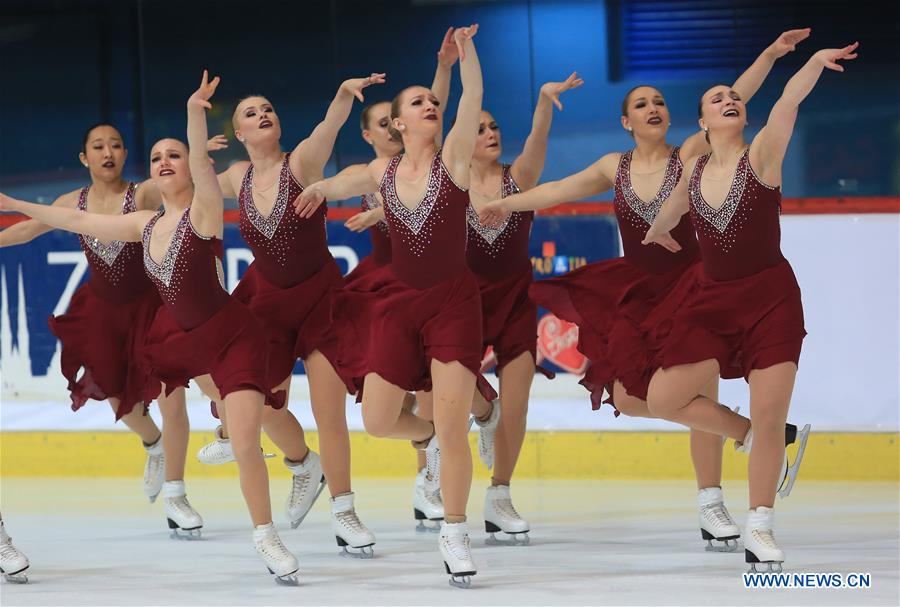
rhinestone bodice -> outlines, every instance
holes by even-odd
[[[145,269],[175,321],[186,331],[204,323],[229,302],[230,297],[225,290],[219,261],[223,256],[223,242],[215,237],[207,237],[197,234],[190,220],[190,208],[183,213],[171,237],[171,241],[162,261],[158,264],[150,254],[151,235],[154,227],[164,211],[159,211],[146,225],[143,232],[143,260]]]
[[[391,247],[389,226],[386,220],[382,219],[368,230],[370,236],[372,247],[371,256],[381,265],[391,262]],[[376,195],[373,193],[362,196],[361,201],[361,211],[366,211],[378,208],[382,206]]]
[[[382,180],[380,189],[391,234],[392,266],[397,277],[411,286],[421,289],[435,285],[460,273],[466,268],[466,249],[467,231],[466,210],[469,205],[468,191],[458,186],[453,180],[444,164],[439,150],[430,164],[427,187],[421,201],[412,209],[407,208],[399,199],[396,192],[395,177],[402,155],[395,156],[389,162]]]
[[[671,231],[671,235],[683,248],[677,253],[671,253],[662,247],[654,245],[646,246],[641,243],[663,204],[671,194],[682,175],[683,169],[678,146],[674,146],[667,162],[661,186],[652,200],[645,202],[637,195],[632,186],[630,170],[633,150],[628,150],[620,159],[615,176],[614,208],[622,241],[624,256],[630,262],[648,272],[655,274],[666,273],[677,267],[695,259],[698,254],[698,246],[696,237],[688,215],[683,216],[676,227]]]
[[[92,289],[98,296],[108,301],[119,302],[130,301],[148,291],[152,286],[142,268],[142,252],[140,243],[115,240],[109,243],[104,243],[92,236],[78,234],[80,245],[85,254],[91,270],[89,280]],[[137,185],[129,183],[123,200],[122,215],[136,211],[135,194]],[[78,210],[87,212],[87,198],[90,185],[81,190],[77,206]]]
[[[468,235],[467,260],[469,267],[475,274],[490,279],[497,279],[509,276],[530,267],[531,263],[528,249],[530,234],[534,216],[534,211],[509,213],[502,224],[497,227],[487,227],[482,225],[474,208],[470,204],[467,209]],[[501,197],[505,198],[521,191],[512,177],[510,165],[503,164],[501,176]]]
[[[240,233],[254,254],[254,262],[265,279],[274,285],[284,288],[293,287],[316,273],[331,257],[327,247],[326,225],[327,203],[323,202],[311,218],[305,219],[297,217],[291,204],[304,190],[291,171],[289,164],[290,154],[286,154],[282,162],[276,199],[268,215],[261,214],[253,201],[253,176],[254,168],[251,164],[244,176],[238,197]]]
[[[780,222],[781,192],[779,187],[772,187],[764,183],[757,177],[749,163],[749,146],[741,156],[737,164],[731,186],[723,204],[718,208],[711,207],[703,197],[701,190],[702,172],[711,155],[700,156],[689,181],[690,212],[693,223],[697,231],[705,272],[711,278],[717,280],[729,280],[745,277],[778,264],[784,260],[780,247]]]

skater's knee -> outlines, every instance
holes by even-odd
[[[777,433],[783,434],[785,430],[785,424],[787,413],[787,404],[776,402],[753,402],[751,405],[751,425],[753,429],[754,435],[759,436],[762,434]]]
[[[396,417],[390,416],[378,411],[373,411],[369,408],[363,407],[362,415],[364,427],[367,433],[372,436],[382,438],[390,437],[397,421]]]
[[[665,418],[672,414],[680,408],[684,407],[688,403],[682,399],[674,396],[671,390],[661,382],[651,383],[648,390],[647,407],[649,413],[654,417]]]

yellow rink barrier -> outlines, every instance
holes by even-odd
[[[689,436],[687,432],[536,432],[528,432],[515,475],[522,478],[583,479],[692,479],[694,475],[689,453]],[[0,477],[128,477],[142,474],[145,452],[136,436],[127,432],[1,432],[0,437]],[[801,475],[803,479],[853,481],[900,481],[900,450],[897,433],[810,433]],[[360,477],[411,477],[415,471],[415,452],[407,441],[373,438],[361,432],[351,432],[353,474]],[[214,438],[212,432],[193,432],[190,437],[186,477],[232,477],[237,475],[237,465],[208,466],[198,463],[195,454],[200,447]],[[730,440],[724,447],[723,478],[731,480],[746,479],[747,455],[735,452]],[[280,463],[280,453],[265,435],[262,443],[266,452],[278,454],[278,458],[268,460],[270,472],[275,477],[288,477],[289,471]],[[488,478],[489,473],[477,458],[477,434],[470,433],[476,478]],[[317,451],[318,435],[309,431],[306,435],[310,447]]]

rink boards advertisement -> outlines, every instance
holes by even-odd
[[[2,292],[0,315],[0,361],[4,396],[29,399],[48,396],[64,385],[58,369],[59,346],[47,323],[48,316],[64,313],[74,292],[87,278],[89,270],[76,236],[62,231],[53,231],[25,245],[4,248],[0,257],[0,288]],[[590,262],[614,257],[619,254],[619,241],[614,219],[608,215],[536,217],[529,246],[536,279],[561,274]],[[549,317],[541,323],[540,355],[543,365],[558,372],[583,370],[583,360],[575,350],[578,329]],[[369,235],[351,232],[338,220],[328,220],[327,227],[330,250],[345,274],[352,270],[371,250]],[[223,261],[226,289],[232,291],[253,259],[252,253],[242,239],[236,223],[226,223],[224,232],[225,254]],[[303,373],[302,364],[298,363],[294,373]]]

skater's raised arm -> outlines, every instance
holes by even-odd
[[[154,214],[148,211],[139,211],[122,215],[108,215],[84,212],[71,207],[36,204],[12,198],[0,193],[0,211],[12,211],[22,213],[45,225],[79,234],[90,235],[105,241],[119,240],[133,242],[140,241],[144,226]]]
[[[448,134],[442,152],[442,159],[454,180],[465,188],[469,185],[469,168],[471,163],[479,128],[483,94],[482,72],[473,41],[479,26],[475,24],[468,27],[456,29],[453,33],[455,41],[459,49],[462,92],[457,111],[456,122]]]
[[[746,103],[755,95],[768,76],[775,62],[780,58],[796,49],[796,45],[808,38],[811,32],[811,28],[803,28],[785,31],[770,45],[756,59],[738,78],[732,86]],[[682,145],[682,156],[683,160],[709,152],[709,146],[703,131],[699,131],[686,139]]]
[[[206,110],[212,107],[209,100],[213,95],[220,81],[218,75],[210,81],[206,70],[204,70],[199,89],[192,94],[187,103],[187,120],[188,158],[194,189],[190,212],[190,218],[193,226],[201,234],[207,236],[221,236],[223,228],[223,214],[224,210],[223,195],[206,147],[208,132],[206,121]]]
[[[321,180],[325,166],[332,153],[337,136],[350,114],[354,98],[364,101],[362,90],[371,85],[385,83],[385,73],[373,73],[369,77],[349,79],[343,82],[328,108],[325,117],[313,130],[311,134],[297,145],[290,159],[290,167],[294,175],[308,183]]]
[[[569,90],[580,87],[584,82],[574,71],[564,82],[547,82],[541,87],[538,101],[533,117],[532,127],[529,135],[525,142],[522,153],[516,158],[511,167],[512,175],[517,184],[524,190],[532,189],[537,183],[543,170],[546,157],[548,137],[552,123],[554,106],[561,111],[563,106],[559,100],[559,95]]]
[[[565,202],[574,201],[599,194],[612,188],[614,184],[614,177],[621,154],[612,153],[604,156],[585,169],[561,180],[545,183],[523,192],[489,202],[479,213],[481,221],[484,225],[500,225],[508,212],[538,210],[552,207]]]
[[[320,204],[325,200],[342,200],[376,191],[379,185],[378,181],[373,178],[370,166],[363,170],[343,171],[332,177],[315,183],[307,187],[295,200],[293,204],[296,213],[301,217],[307,218],[312,216]],[[376,163],[382,159],[377,159],[372,163]]]
[[[27,243],[37,237],[53,230],[54,226],[42,223],[34,219],[30,219],[16,223],[0,232],[0,248]],[[73,209],[77,207],[81,189],[79,189],[62,195],[55,199],[51,206]]]
[[[766,124],[756,136],[751,144],[750,151],[750,164],[765,183],[776,186],[781,184],[781,165],[792,135],[797,116],[799,105],[813,89],[825,68],[843,73],[844,69],[838,61],[855,59],[857,55],[856,50],[860,43],[856,42],[841,49],[823,49],[814,54],[811,58],[787,83],[782,95],[772,108]]]

